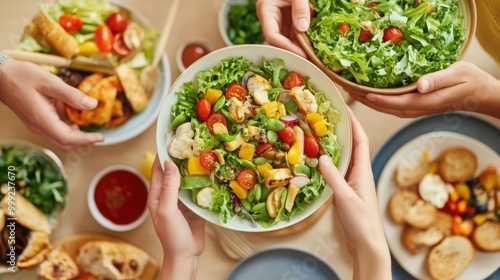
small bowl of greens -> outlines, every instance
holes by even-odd
[[[261,25],[256,13],[256,0],[225,0],[219,12],[218,19],[219,32],[226,45],[255,44],[261,44],[266,43],[262,32]]]
[[[176,81],[163,103],[158,120],[156,138],[158,155],[161,162],[171,160],[178,166],[181,176],[179,198],[191,211],[210,222],[229,229],[248,232],[267,232],[287,228],[304,220],[320,210],[324,204],[331,201],[332,191],[323,178],[318,166],[318,158],[324,154],[329,156],[341,174],[345,174],[349,165],[352,146],[350,121],[346,105],[334,83],[312,63],[301,57],[285,50],[265,45],[238,45],[219,49],[204,56],[185,70]]]
[[[4,171],[0,176],[0,199],[7,195],[15,189],[17,193],[22,195],[50,219],[49,221],[53,227],[57,221],[57,216],[60,210],[64,209],[65,205],[65,197],[68,191],[67,177],[62,163],[55,153],[47,149],[24,140],[2,140],[0,143],[0,169]]]
[[[394,0],[368,1],[336,1],[310,0],[314,12],[309,29],[305,32],[296,32],[298,40],[312,61],[335,82],[349,92],[359,94],[373,93],[384,94],[401,94],[416,91],[416,82],[422,75],[444,69],[464,56],[474,36],[476,25],[476,9],[474,0],[421,0],[399,1]]]

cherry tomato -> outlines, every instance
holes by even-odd
[[[111,51],[112,50],[114,38],[111,29],[106,25],[101,25],[96,29],[95,34],[95,41],[100,51],[106,53]]]
[[[114,36],[113,47],[113,52],[119,56],[122,57],[124,57],[131,53],[131,51],[127,46],[124,41],[123,37],[123,33],[118,33]]]
[[[383,41],[385,42],[390,41],[395,44],[399,42],[403,39],[403,35],[402,31],[398,27],[390,26],[384,30]]]
[[[211,105],[209,101],[207,99],[203,98],[201,99],[200,99],[196,107],[196,109],[197,117],[204,122],[208,120],[211,112]]]
[[[111,31],[115,34],[123,32],[126,28],[128,24],[128,19],[124,16],[118,13],[112,13],[106,20],[106,24],[110,27]]]
[[[239,100],[243,102],[248,94],[247,90],[240,84],[235,82],[234,82],[227,87],[225,95],[227,100],[228,100],[232,97],[236,97]]]
[[[227,128],[228,122],[227,124],[227,120],[222,113],[215,113],[211,115],[210,116],[206,122],[209,130],[212,134],[214,133],[213,130],[213,125],[216,123],[221,123],[225,125]]]
[[[366,6],[369,8],[373,8],[377,6],[377,3],[373,2],[371,2]],[[376,13],[381,17],[385,16],[384,15],[384,13],[378,10],[374,10],[372,11]]]
[[[78,31],[82,25],[83,23],[81,19],[77,16],[73,15],[68,15],[64,14],[66,15],[61,15],[59,18],[59,23],[63,28],[63,29],[69,33],[74,33]]]
[[[256,148],[256,155],[259,156],[263,154],[265,150],[267,150],[269,148],[273,147],[273,144],[269,143],[263,143],[259,144]]]
[[[257,181],[257,176],[256,172],[252,169],[247,169],[240,171],[237,177],[237,181],[240,186],[248,190],[252,189],[255,185]]]
[[[367,42],[371,40],[372,35],[370,31],[363,29],[361,29],[360,32],[359,36],[359,40],[363,42]]]
[[[215,153],[211,150],[204,150],[206,151],[201,152],[199,158],[201,166],[206,169],[210,170],[214,170],[215,168],[215,163],[218,162],[218,158]]]
[[[317,156],[317,155],[319,152],[319,145],[317,141],[314,137],[309,136],[305,136],[304,141],[304,152],[307,156],[312,158]]]
[[[297,86],[301,86],[304,85],[304,81],[301,75],[300,75],[295,72],[290,72],[284,79],[283,83],[283,87],[288,90],[289,90]]]
[[[339,28],[339,32],[343,35],[347,35],[349,33],[350,29],[350,27],[348,23],[341,23],[338,28]]]
[[[289,126],[285,126],[285,128],[277,132],[278,137],[284,142],[284,143],[289,144],[294,141],[294,133],[293,128]]]

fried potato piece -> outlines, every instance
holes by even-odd
[[[66,58],[70,58],[76,56],[80,52],[79,45],[76,39],[63,29],[61,25],[55,21],[42,11],[39,11],[33,19],[33,23],[43,36],[44,38],[57,53]]]
[[[92,110],[82,111],[82,119],[90,122],[97,125],[103,125],[110,121],[112,117],[113,107],[117,94],[117,90],[114,86],[112,82],[114,78],[105,78],[98,82],[96,86],[91,89],[88,93],[88,95],[98,100],[98,106]]]
[[[104,74],[100,73],[95,73],[93,74],[88,76],[83,79],[78,86],[78,89],[84,93],[88,95],[88,94],[92,88],[93,88],[97,85],[99,81],[103,80],[105,78]]]

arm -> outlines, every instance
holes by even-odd
[[[102,135],[98,133],[85,133],[79,130],[78,126],[70,126],[60,119],[63,113],[59,114],[61,101],[75,108],[82,110],[87,110],[95,108],[98,105],[96,100],[85,95],[77,89],[70,86],[56,76],[49,73],[32,63],[17,61],[13,59],[6,59],[0,73],[0,100],[12,109],[30,131],[46,138],[62,149],[70,149],[79,146],[88,145],[98,142],[102,142],[104,139]],[[6,58],[5,56],[0,53],[1,57]]]
[[[386,241],[378,206],[375,186],[370,161],[368,139],[363,129],[349,109],[353,133],[353,154],[350,167],[345,180],[330,159],[326,156],[320,157],[320,169],[328,185],[333,189],[334,195],[333,203],[348,242],[348,247],[353,257],[354,266],[353,279],[391,279],[391,263],[389,251]]]
[[[309,2],[306,0],[258,0],[257,5],[257,14],[261,23],[263,32],[266,40],[269,44],[288,50],[304,57],[308,57],[295,39],[294,26],[298,30],[303,32],[308,29],[310,21],[310,13]]]
[[[356,94],[350,94],[352,98],[376,110],[401,117],[415,117],[443,112],[460,111],[465,111],[476,112],[490,115],[500,119],[500,81],[496,79],[473,64],[469,62],[460,61],[453,64],[448,68],[440,71],[422,76],[417,82],[417,92],[407,94],[391,96],[387,95],[368,94],[364,97]]]
[[[148,206],[155,230],[162,244],[164,255],[163,266],[161,272],[161,279],[195,279],[198,260],[204,249],[205,245],[205,221],[201,218],[187,209],[182,203],[178,201],[178,192],[180,185],[180,175],[177,166],[172,162],[165,162],[163,173],[157,157],[153,166],[152,173],[152,177],[148,201]]]

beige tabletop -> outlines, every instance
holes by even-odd
[[[0,107],[0,139],[25,139],[51,149],[61,158],[68,172],[70,189],[67,199],[67,206],[60,218],[60,223],[52,236],[52,240],[79,233],[98,233],[120,238],[139,246],[152,255],[158,262],[162,262],[162,252],[160,244],[149,219],[137,229],[124,233],[118,233],[107,230],[95,222],[91,216],[85,199],[88,186],[93,176],[104,167],[114,164],[126,164],[138,169],[141,157],[145,151],[155,151],[155,124],[151,125],[145,132],[131,140],[111,146],[97,146],[67,151],[60,150],[46,140],[29,132],[18,118],[3,103]],[[345,244],[343,232],[331,205],[322,217],[313,225],[297,234],[278,237],[245,234],[258,249],[270,246],[287,245],[305,248],[321,256],[329,261],[342,279],[352,279],[352,261]],[[175,21],[174,29],[169,40],[166,52],[170,62],[172,83],[180,74],[175,62],[175,54],[178,47],[188,40],[197,39],[206,41],[212,50],[225,46],[218,32],[217,18],[218,10],[222,0],[190,0],[181,2]],[[0,4],[0,49],[13,48],[18,41],[24,25],[29,22],[37,9],[37,3],[51,2],[47,0],[24,0],[6,1],[2,0]],[[372,157],[389,136],[410,120],[380,113],[355,102],[351,107],[365,129],[370,139],[370,150]],[[217,242],[215,234],[211,229],[207,229],[206,248],[200,260],[197,279],[223,279],[236,263],[224,254]],[[155,28],[160,29],[165,19],[163,15],[167,13],[169,1],[161,0],[121,0],[149,19]],[[473,62],[496,77],[500,79],[500,67],[484,51],[475,39],[465,60]],[[499,124],[499,120],[488,119]]]

